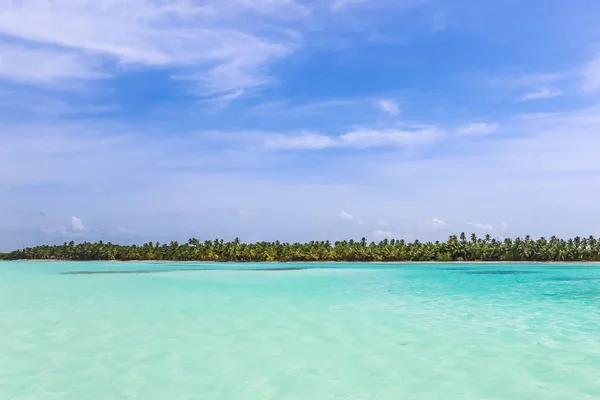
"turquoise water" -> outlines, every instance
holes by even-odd
[[[600,399],[600,267],[592,265],[509,265],[277,264],[0,262],[0,399],[76,399],[80,400],[131,399],[313,400],[486,399]],[[98,274],[63,274],[76,271],[131,272]],[[296,270],[255,270],[282,267],[301,268]]]

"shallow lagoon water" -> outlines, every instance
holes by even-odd
[[[67,262],[0,262],[0,399],[106,399],[339,400],[458,399],[600,399],[600,268],[594,265],[492,264],[263,264]]]

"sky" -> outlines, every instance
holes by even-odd
[[[566,1],[562,0],[205,0],[0,0],[0,251],[41,244],[103,240],[121,243],[238,237],[245,241],[279,240],[288,241],[403,238],[407,240],[436,240],[465,231],[500,237],[525,235],[562,237],[600,235],[600,4],[597,0]]]

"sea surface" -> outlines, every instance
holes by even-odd
[[[94,400],[126,399],[205,400],[455,400],[509,399],[514,400],[600,400],[600,266],[569,264],[259,264],[68,262],[0,262],[0,399],[46,400],[61,399]]]

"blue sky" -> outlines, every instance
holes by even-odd
[[[382,239],[388,237],[433,240],[464,231],[503,237],[529,234],[566,236],[600,234],[600,3],[596,1],[427,0],[0,0],[0,251],[37,244],[101,239],[125,243],[212,238],[260,240]]]

